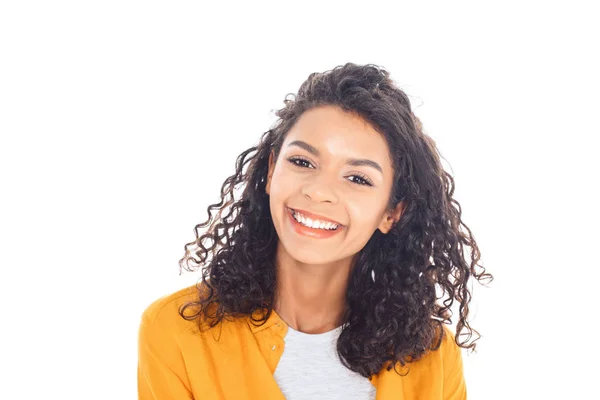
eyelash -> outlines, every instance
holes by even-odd
[[[370,179],[368,179],[365,175],[358,173],[354,174],[350,176],[355,176],[360,178],[361,180],[365,182],[366,183],[352,182],[353,183],[363,186],[373,186],[373,184]],[[295,162],[297,161],[303,161],[307,163],[312,164],[307,159],[300,157],[291,157],[287,159],[291,164],[297,166],[301,168],[307,168],[300,165]]]

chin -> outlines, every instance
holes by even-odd
[[[308,250],[303,250],[295,249],[294,251],[290,251],[286,249],[288,255],[297,262],[300,263],[310,265],[315,265],[328,264],[338,261],[340,260],[336,258],[326,257],[323,256],[323,251],[316,248],[312,251]]]

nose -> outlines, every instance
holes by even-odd
[[[313,181],[304,185],[302,189],[302,193],[305,197],[317,202],[327,202],[331,203],[336,204],[339,200],[337,195],[333,189],[333,185],[325,179],[312,176]]]

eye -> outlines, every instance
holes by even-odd
[[[373,186],[372,182],[364,175],[362,174],[357,174],[359,173],[350,176],[355,177],[357,177],[361,183],[359,183],[357,184],[368,186]]]
[[[297,157],[292,157],[288,158],[288,161],[294,165],[297,166],[304,168],[301,164],[302,163],[305,163],[309,165],[312,165],[309,161],[303,158]],[[298,162],[299,162],[301,163],[297,163]]]
[[[358,185],[365,186],[373,186],[372,182],[366,175],[358,173],[349,176],[351,177],[358,178],[358,180],[352,180],[352,182]],[[313,165],[307,159],[300,157],[291,157],[286,159],[292,164],[301,168],[309,168],[309,167],[302,166],[306,164]]]

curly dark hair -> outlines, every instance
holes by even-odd
[[[390,210],[400,201],[405,201],[406,207],[399,221],[387,235],[376,230],[359,254],[350,276],[346,294],[348,309],[344,317],[344,326],[337,343],[338,354],[346,367],[370,379],[385,365],[388,371],[399,363],[402,367],[421,358],[429,350],[438,350],[444,334],[442,324],[450,324],[454,299],[460,304],[455,340],[460,347],[474,350],[479,334],[467,321],[471,294],[467,286],[470,277],[475,277],[481,284],[494,279],[479,263],[480,253],[472,233],[461,219],[461,206],[453,197],[455,180],[443,169],[435,142],[424,133],[420,120],[413,114],[408,96],[394,84],[386,70],[374,64],[361,65],[347,63],[325,72],[310,74],[297,93],[285,96],[285,106],[276,112],[278,119],[262,136],[257,146],[248,149],[237,157],[235,174],[227,178],[221,188],[221,201],[208,207],[208,221],[195,226],[196,240],[185,245],[185,255],[179,262],[180,267],[190,271],[203,267],[198,299],[183,305],[178,312],[188,321],[203,316],[212,328],[226,318],[247,316],[255,323],[265,323],[272,313],[276,286],[275,254],[278,238],[272,220],[266,186],[269,155],[272,149],[276,160],[288,132],[302,114],[313,107],[333,105],[363,118],[385,137],[392,156],[394,179],[388,206]],[[243,186],[241,198],[234,199],[237,186]],[[464,246],[470,247],[470,262],[465,259]],[[459,340],[465,328],[468,336],[463,342]],[[190,306],[198,310],[193,314],[185,313]],[[207,227],[206,233],[199,235],[198,229]],[[478,336],[469,343],[474,333]]]

